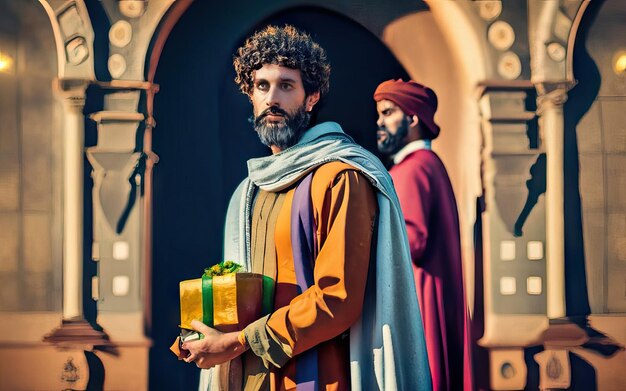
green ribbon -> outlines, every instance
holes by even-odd
[[[262,312],[262,317],[272,312],[273,308],[274,300],[274,284],[275,284],[273,279],[267,276],[263,275],[263,289]]]
[[[213,309],[213,285],[212,276],[202,275],[202,293],[203,323],[212,328],[214,324]],[[273,279],[264,275],[262,281],[263,294],[262,297],[262,317],[272,312],[274,304],[274,291],[275,283]]]
[[[210,327],[213,327],[213,291],[212,276],[202,275],[202,296],[203,318],[202,322]]]

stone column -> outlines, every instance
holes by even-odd
[[[547,316],[551,319],[561,318],[566,316],[565,296],[564,203],[564,165],[563,161],[564,147],[564,128],[563,105],[567,99],[568,83],[552,84],[541,83],[536,86],[538,94],[537,102],[540,130],[547,158],[546,222],[547,256],[546,260],[547,290]]]
[[[77,344],[91,346],[104,346],[110,343],[107,335],[94,329],[84,318],[83,305],[83,199],[84,185],[83,181],[84,147],[84,121],[83,110],[85,99],[85,92],[91,81],[84,79],[57,79],[53,83],[53,90],[56,97],[61,101],[64,113],[63,136],[63,292],[63,309],[61,326],[44,337],[44,341],[71,346]]]
[[[54,93],[63,105],[64,116],[63,137],[63,320],[76,320],[83,319],[82,293],[83,269],[83,177],[84,131],[84,117],[82,113],[85,99],[85,90],[90,82],[83,80],[55,79],[53,86]]]

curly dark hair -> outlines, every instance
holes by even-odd
[[[251,95],[253,88],[253,72],[266,64],[276,64],[294,69],[300,70],[306,95],[319,91],[322,97],[329,91],[330,64],[327,60],[325,51],[320,45],[313,41],[307,33],[301,31],[290,25],[280,27],[269,25],[246,40],[245,44],[239,48],[233,62],[237,74],[235,80],[242,92]]]

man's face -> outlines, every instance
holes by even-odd
[[[409,118],[396,104],[391,101],[383,99],[377,102],[377,111],[379,116],[377,122],[378,127],[377,134],[377,146],[380,152],[386,155],[392,155],[399,151],[406,143],[406,138],[409,131]]]
[[[255,71],[253,77],[253,90],[250,96],[253,105],[254,121],[254,126],[263,144],[271,147],[274,152],[280,151],[295,145],[302,135],[308,128],[310,117],[309,113],[319,98],[319,92],[306,96],[301,76],[300,70],[290,68],[274,64],[266,64],[261,68]]]

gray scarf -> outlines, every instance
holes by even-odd
[[[387,390],[431,390],[431,383],[421,317],[414,284],[408,240],[404,220],[391,178],[381,162],[372,154],[357,144],[335,122],[325,122],[308,130],[297,144],[277,154],[248,161],[249,176],[237,188],[231,199],[226,219],[224,243],[224,259],[238,260],[250,270],[250,220],[253,196],[256,186],[269,192],[288,188],[310,171],[323,164],[332,161],[342,161],[356,168],[368,178],[377,190],[378,214],[375,254],[371,262],[361,319],[350,328],[350,352],[351,382],[353,390],[372,390],[377,388]]]

